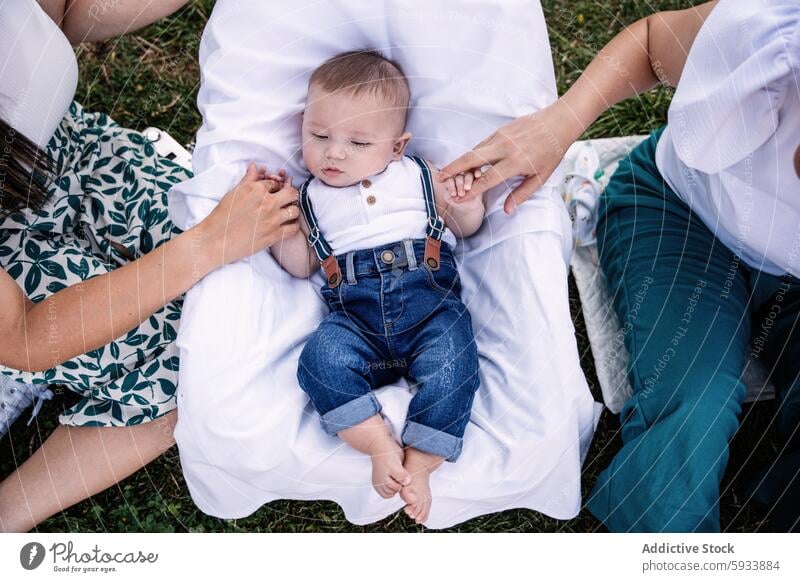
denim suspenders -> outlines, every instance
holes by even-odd
[[[417,164],[420,169],[420,177],[424,195],[427,216],[426,241],[424,260],[431,270],[438,270],[440,259],[441,240],[445,231],[445,222],[438,214],[435,203],[432,178],[430,168],[424,160],[416,156],[406,156]],[[301,187],[299,192],[300,200],[300,209],[309,227],[308,244],[315,252],[326,275],[329,286],[333,288],[339,285],[342,279],[342,273],[332,249],[325,239],[319,228],[318,223],[308,196],[308,185],[313,178],[309,178]]]

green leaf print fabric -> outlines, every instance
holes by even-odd
[[[88,113],[74,102],[47,147],[56,164],[58,177],[50,188],[51,200],[41,212],[19,211],[0,219],[0,264],[34,303],[40,301],[54,292],[111,271],[149,252],[179,232],[168,216],[166,196],[173,185],[192,177],[189,171],[166,159],[158,157],[154,147],[140,133],[120,127],[104,114]],[[115,341],[44,372],[27,373],[0,366],[0,373],[28,383],[62,385],[83,397],[60,416],[61,423],[76,426],[124,426],[145,423],[176,408],[178,357],[174,343],[181,314],[181,299],[173,301]],[[111,242],[128,250],[121,253]]]

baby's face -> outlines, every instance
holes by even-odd
[[[402,158],[410,133],[403,133],[404,114],[393,108],[382,99],[373,95],[363,95],[357,96],[344,92],[331,93],[312,85],[309,91],[306,108],[303,115],[302,132],[304,162],[312,174],[327,184],[336,187],[349,186],[384,170],[389,162]]]

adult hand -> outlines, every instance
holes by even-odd
[[[505,213],[510,214],[544,184],[558,165],[569,147],[579,136],[582,130],[575,116],[563,102],[559,101],[532,115],[518,118],[502,127],[468,152],[446,166],[437,174],[436,178],[440,183],[464,172],[483,169],[473,182],[469,195],[478,196],[487,190],[516,176],[523,176],[523,180],[507,197],[504,204]]]
[[[292,177],[284,176],[281,182],[265,178],[268,174],[251,163],[239,184],[226,194],[209,216],[198,225],[202,242],[208,250],[215,268],[244,258],[264,249],[285,238],[293,236],[299,229],[298,191],[292,186]]]

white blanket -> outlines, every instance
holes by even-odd
[[[300,177],[305,173],[299,153],[299,123],[308,75],[325,59],[343,50],[374,47],[400,62],[411,82],[410,150],[442,166],[509,120],[548,105],[556,96],[549,44],[540,5],[536,0],[437,0],[433,1],[297,0],[292,3],[217,1],[201,45],[202,84],[198,103],[204,119],[194,157],[195,177],[172,191],[171,213],[183,228],[200,221],[239,177],[251,159]],[[492,192],[490,214],[478,234],[458,245],[465,301],[471,312],[480,354],[481,382],[459,462],[445,464],[432,476],[433,507],[426,526],[441,529],[485,513],[526,506],[563,520],[579,512],[581,464],[592,437],[600,407],[592,400],[580,366],[567,297],[567,269],[571,246],[570,222],[556,188],[560,173],[511,218],[500,209],[510,184]],[[321,431],[317,415],[296,382],[296,364],[305,340],[326,313],[318,292],[322,277],[299,281],[282,271],[267,253],[261,253],[210,274],[187,294],[178,341],[181,358],[178,423],[175,433],[185,477],[195,503],[206,513],[227,518],[244,517],[272,499],[333,499],[352,523],[362,524],[379,520],[403,506],[399,496],[385,501],[371,488],[369,459]],[[378,390],[378,398],[396,432],[401,427],[411,395],[405,382]]]

